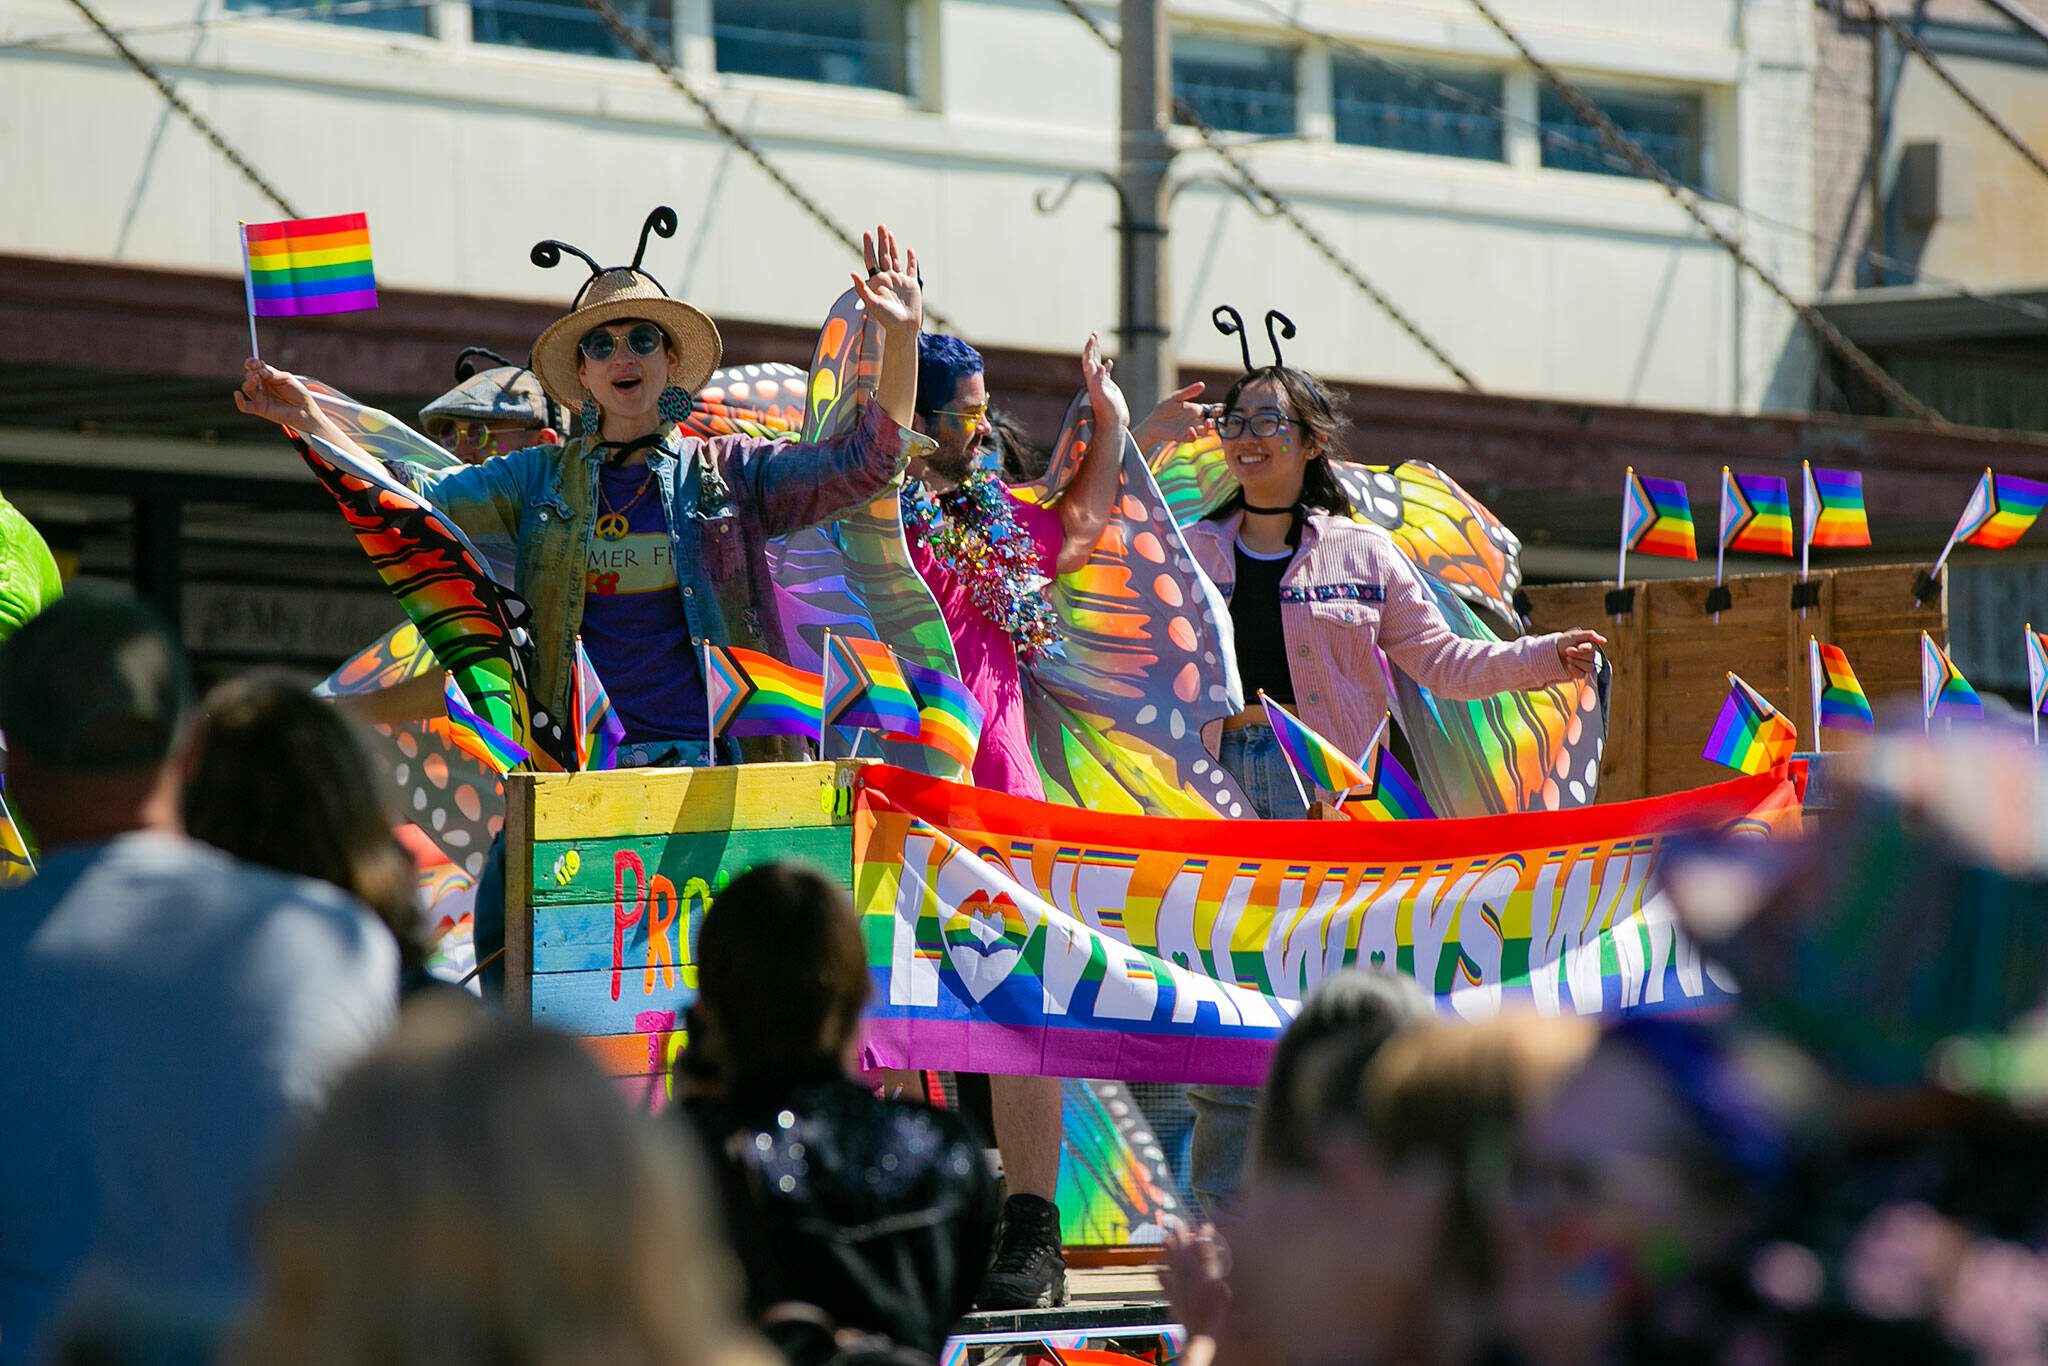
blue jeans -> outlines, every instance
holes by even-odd
[[[486,1000],[502,1001],[505,988],[505,881],[505,857],[503,832],[492,842],[478,885],[473,914],[473,938],[480,991]],[[615,763],[618,768],[651,767],[703,767],[709,765],[710,749],[705,742],[676,741],[621,746]]]
[[[1214,1219],[1229,1203],[1239,1184],[1253,1136],[1258,1091],[1255,1087],[1195,1085],[1186,1092],[1195,1116],[1190,1153],[1190,1185],[1206,1217]],[[1218,755],[1221,766],[1235,778],[1257,816],[1263,819],[1301,819],[1307,814],[1289,762],[1269,726],[1251,725],[1224,732]]]

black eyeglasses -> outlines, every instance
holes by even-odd
[[[1265,411],[1248,417],[1236,412],[1226,413],[1215,421],[1218,435],[1226,439],[1236,439],[1248,433],[1257,438],[1269,438],[1294,425],[1291,420],[1275,412]]]
[[[633,325],[624,338],[625,344],[636,355],[643,357],[650,356],[665,345],[666,338],[661,329],[652,323],[643,322]],[[602,362],[608,360],[615,354],[619,339],[606,327],[599,327],[586,334],[578,344],[580,352],[589,359]]]

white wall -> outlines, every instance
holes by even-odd
[[[649,261],[671,286],[718,317],[812,322],[842,283],[851,258],[699,120],[658,74],[640,65],[242,15],[197,28],[203,0],[97,0],[100,10],[305,213],[369,212],[379,280],[390,286],[566,300],[578,279],[526,263],[534,239],[561,236],[609,262],[626,257],[646,209],[669,201],[683,214],[680,240],[655,244]],[[1651,184],[1541,169],[1533,132],[1511,131],[1506,165],[1294,140],[1250,148],[1256,167],[1489,390],[1715,409],[1801,404],[1810,365],[1783,309],[1752,285]],[[1036,213],[1031,200],[1077,170],[1110,169],[1116,150],[1113,57],[1051,0],[918,0],[926,48],[920,99],[715,74],[702,36],[678,42],[694,77],[727,117],[763,141],[782,170],[852,228],[885,218],[928,259],[932,298],[971,338],[1059,350],[1116,321],[1114,203],[1105,186],[1084,181],[1056,214]],[[57,0],[0,0],[0,251],[232,272],[239,267],[234,222],[277,214]],[[1811,153],[1802,111],[1812,64],[1811,9],[1801,0],[1499,0],[1536,50],[1578,75],[1705,93],[1715,189],[1775,219],[1811,222]],[[1213,303],[1288,310],[1304,328],[1290,357],[1335,377],[1439,386],[1452,380],[1293,234],[1216,184],[1194,183],[1172,211],[1170,317],[1184,358],[1226,363],[1235,351],[1207,325]],[[1511,54],[1464,0],[1289,0],[1300,21],[1412,60],[1437,56],[1511,67]],[[1248,0],[1189,0],[1174,7],[1176,27],[1297,41]],[[1724,214],[1803,292],[1812,272],[1806,241]],[[1509,107],[1535,109],[1534,75],[1510,70]],[[1213,159],[1191,140],[1178,174],[1213,172]],[[684,26],[704,22],[706,0],[682,0]],[[77,40],[23,47],[20,39],[67,32]]]

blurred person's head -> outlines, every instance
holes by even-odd
[[[992,410],[988,417],[994,443],[1000,451],[1002,478],[1009,484],[1028,484],[1043,477],[1049,464],[1050,451],[1032,440],[1018,419],[1012,413]]]
[[[841,1074],[851,1066],[861,1013],[872,989],[857,916],[846,892],[814,868],[794,862],[773,862],[748,870],[715,897],[697,936],[698,999],[692,1011],[693,1035],[689,1069],[698,1076],[765,1088]]]
[[[408,1013],[392,1043],[346,1076],[281,1173],[256,1227],[257,1289],[231,1355],[244,1362],[533,1363],[640,1363],[678,1366],[760,1359],[737,1326],[738,1274],[716,1231],[695,1158],[666,1127],[632,1113],[577,1041],[431,999]]]
[[[0,729],[7,737],[9,802],[45,849],[100,840],[136,830],[175,831],[178,827],[176,754],[183,740],[190,687],[185,652],[159,616],[138,601],[92,586],[78,586],[0,644]]]
[[[1792,1156],[1789,1093],[1819,1089],[1789,1049],[1683,1022],[1640,1018],[1609,1029],[1585,1061],[1526,1122],[1506,1240],[1508,1285],[1502,1304],[1518,1347],[1540,1360],[1577,1360],[1601,1354],[1618,1342],[1628,1315],[1658,1290],[1730,1253],[1757,1226],[1788,1173]]]
[[[417,874],[414,862],[394,833],[386,786],[351,720],[285,673],[264,670],[230,680],[213,689],[202,702],[183,793],[183,820],[189,834],[247,862],[326,882],[357,896],[394,932],[408,967],[416,967],[426,954],[417,902]]]
[[[919,338],[918,388],[913,421],[914,429],[932,437],[937,447],[922,458],[920,468],[912,473],[937,480],[943,487],[958,483],[969,474],[992,433],[988,413],[989,399],[981,353],[961,339],[946,334],[922,333]]]
[[[1305,1000],[1275,1046],[1258,1102],[1251,1156],[1253,1172],[1312,1172],[1317,1159],[1316,1133],[1328,1111],[1333,1093],[1351,1092],[1377,1052],[1399,1029],[1434,1016],[1433,1000],[1411,976],[1382,970],[1355,968],[1326,977]]]

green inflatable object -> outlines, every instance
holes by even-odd
[[[43,537],[13,505],[0,495],[0,639],[4,639],[62,595],[62,584],[57,565]]]

